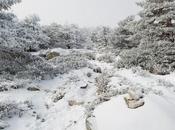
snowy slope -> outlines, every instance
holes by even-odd
[[[96,117],[98,130],[126,130],[174,130],[175,128],[175,123],[174,125],[175,119],[175,103],[174,105],[175,96],[171,94],[171,98],[169,97],[162,97],[154,95],[150,95],[145,98],[145,102],[146,102],[144,106],[135,110],[129,109],[127,107],[123,99],[123,96],[117,97],[112,99],[111,101],[104,103],[96,108],[95,112],[94,112]],[[173,101],[174,103],[171,102]]]
[[[114,68],[113,64],[96,61],[88,61],[94,66],[101,67],[104,72],[113,72],[109,79],[110,91],[121,91],[115,94],[110,101],[99,104],[96,104],[94,112],[96,122],[97,130],[141,130],[175,130],[175,91],[175,73],[164,76],[160,76],[151,74],[138,68],[129,69],[121,69],[119,70]],[[97,95],[97,89],[95,79],[102,74],[93,72],[92,68],[87,67],[77,70],[73,70],[68,73],[60,75],[51,80],[35,81],[33,84],[39,87],[41,91],[29,91],[24,88],[0,93],[0,102],[12,102],[23,103],[27,101],[32,104],[32,109],[25,111],[22,117],[16,116],[10,119],[4,119],[10,125],[4,130],[86,130],[87,108],[97,99],[102,95]],[[144,106],[134,110],[128,109],[123,98],[127,89],[143,90],[145,93],[144,98],[145,102]],[[70,106],[69,102],[73,100],[77,102],[77,105]],[[60,100],[56,100],[60,93],[64,93],[64,95]],[[91,77],[87,77],[87,73],[92,73]],[[86,85],[88,85],[86,89],[81,89]]]

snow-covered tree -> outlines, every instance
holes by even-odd
[[[112,38],[111,42],[112,42],[114,48],[119,49],[130,49],[134,47],[137,47],[139,43],[138,41],[137,41],[133,38],[134,36],[133,37],[134,33],[134,29],[133,29],[136,23],[134,16],[130,16],[128,17],[124,20],[120,22],[119,23],[117,28],[115,29],[114,30],[112,34]]]
[[[43,34],[42,28],[38,22],[39,22],[39,19],[36,15],[28,17],[27,18],[21,21],[19,21],[15,15],[11,13],[1,12],[0,15],[0,44],[9,48],[18,48],[22,50],[31,51],[48,48],[49,38],[44,32]]]
[[[40,19],[37,15],[32,15],[27,17],[22,21],[20,21],[17,28],[16,27],[17,39],[20,44],[21,42],[21,47],[23,48],[27,51],[33,51],[41,49],[45,49],[48,48],[49,41],[49,37],[43,32],[42,28],[39,23]]]
[[[20,0],[0,0],[0,11],[5,10],[7,10],[11,8],[11,6],[15,5],[16,3],[20,3],[22,1]]]
[[[133,49],[133,53],[136,53],[140,57],[137,59],[131,58],[130,61],[137,61],[132,65],[136,66],[140,66],[145,69],[146,69],[154,73],[161,74],[166,74],[170,72],[171,71],[175,70],[175,28],[175,22],[174,24],[175,18],[175,1],[173,0],[146,0],[137,4],[143,8],[143,9],[139,14],[139,15],[141,19],[138,21],[136,29],[137,34],[134,34],[141,38],[140,39],[140,44],[136,52]],[[127,56],[131,54],[131,52],[127,52],[121,57],[123,57],[123,61],[126,61],[125,56],[127,57]],[[128,66],[126,63],[124,66]]]
[[[112,29],[110,27],[102,26],[103,27],[98,27],[92,32],[91,37],[92,42],[96,43],[97,47],[100,49],[107,47],[111,45],[111,41],[112,37],[111,38],[112,34]]]
[[[61,25],[54,23],[48,26],[45,26],[44,31],[47,35],[49,38],[50,36],[50,45],[51,47],[55,47],[68,48],[68,49],[73,48],[81,48],[85,45],[83,45],[86,41],[86,39],[83,34],[84,33],[82,29],[75,25]]]
[[[138,35],[139,33],[142,39],[141,38],[141,42],[142,44],[147,43],[144,41],[149,41],[150,43],[156,41],[165,41],[174,42],[174,37],[175,39],[174,32],[175,32],[174,29],[175,23],[174,25],[175,15],[175,1],[173,0],[145,0],[145,2],[141,2],[137,4],[143,8],[143,9],[139,14],[139,15],[141,18],[141,19],[138,25]]]
[[[0,13],[0,45],[2,45],[8,47],[16,47],[14,46],[18,44],[15,39],[16,33],[15,31],[17,18],[16,17],[15,15],[11,13],[1,12]]]

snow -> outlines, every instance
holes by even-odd
[[[96,89],[93,83],[96,76],[94,72],[90,78],[86,76],[87,72],[91,72],[93,71],[87,68],[86,68],[78,70],[74,70],[66,74],[60,75],[51,80],[46,80],[40,81],[39,80],[38,85],[41,89],[40,91],[34,92],[27,91],[26,89],[15,90],[11,91],[3,92],[0,96],[0,101],[13,101],[20,102],[31,101],[34,108],[25,113],[21,118],[17,117],[8,120],[9,126],[11,126],[6,129],[9,130],[65,130],[63,129],[72,130],[82,130],[83,126],[85,130],[85,107],[83,106],[74,106],[70,107],[67,102],[70,100],[82,101],[86,103],[90,101],[94,100],[95,96]],[[64,98],[55,103],[50,99],[54,96],[54,91],[59,91],[59,88],[65,88],[66,94]],[[79,89],[86,83],[88,83],[88,88],[84,90],[85,89]],[[49,107],[49,109],[46,108],[46,103]],[[40,120],[45,119],[44,123]],[[39,118],[41,119],[37,119],[37,116],[41,117]],[[36,114],[33,113],[35,110]],[[37,84],[36,81],[35,84]]]
[[[113,98],[111,101],[104,103],[96,108],[95,112],[94,113],[96,117],[98,130],[118,130],[116,129],[123,130],[174,130],[175,128],[175,123],[174,125],[175,117],[175,101],[173,104],[171,99],[172,97],[174,101],[175,99],[175,95],[170,98],[166,98],[154,95],[149,95],[144,99],[146,103],[143,107],[136,109],[137,110],[128,109],[123,98],[123,96]]]
[[[25,88],[15,90],[11,90],[6,92],[1,92],[0,97],[0,102],[12,102],[23,103],[28,100],[33,106],[32,108],[25,112],[23,116],[21,117],[16,116],[10,119],[5,120],[9,126],[4,130],[86,130],[87,106],[99,97],[96,93],[97,89],[96,86],[95,79],[102,74],[99,74],[92,71],[94,70],[87,67],[77,70],[72,70],[67,73],[58,75],[54,79],[38,81],[33,81],[33,86],[36,86],[40,88],[40,91],[35,92],[29,91]],[[139,89],[148,89],[149,93],[145,93],[144,98],[145,104],[144,106],[134,110],[129,109],[126,105],[123,98],[124,95],[113,97],[110,101],[97,105],[93,113],[96,117],[94,122],[97,123],[97,130],[169,130],[174,130],[175,128],[174,121],[175,123],[175,98],[174,94],[175,90],[175,72],[165,76],[160,76],[151,74],[138,68],[128,69],[116,69],[113,64],[102,62],[96,60],[92,61],[89,61],[92,65],[97,67],[101,67],[102,72],[112,72],[110,78],[109,86],[114,86],[110,89],[114,89],[122,90],[126,88]],[[53,103],[53,98],[57,96],[60,92],[65,94],[63,98]],[[80,105],[69,106],[69,101],[71,100],[78,102],[84,102]],[[55,49],[53,51],[64,52],[64,49]],[[93,75],[91,77],[87,77],[87,73],[91,73]],[[85,89],[80,88],[87,85],[89,86]]]

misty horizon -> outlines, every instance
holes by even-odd
[[[122,20],[128,16],[131,15],[137,14],[139,10],[139,8],[136,4],[136,0],[132,1],[128,0],[123,0],[122,2],[118,0],[74,0],[70,1],[66,0],[52,0],[52,3],[48,0],[43,1],[41,0],[33,1],[35,0],[22,0],[22,3],[15,5],[12,9],[13,12],[21,19],[25,18],[27,16],[35,14],[39,16],[41,19],[41,24],[49,24],[55,22],[61,24],[76,24],[80,26],[89,26],[87,27],[99,26],[103,25],[104,26],[116,26],[118,22]]]

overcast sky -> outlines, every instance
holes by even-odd
[[[81,26],[93,26],[104,25],[115,26],[119,20],[121,20],[127,16],[133,14],[137,14],[137,13],[139,9],[136,5],[135,2],[139,0],[23,0],[22,3],[15,6],[12,9],[14,12],[19,18],[23,18],[28,15],[34,14],[38,14],[39,15],[41,19],[43,24],[48,24],[54,22],[60,23],[63,24],[67,24],[71,23],[78,24]]]

